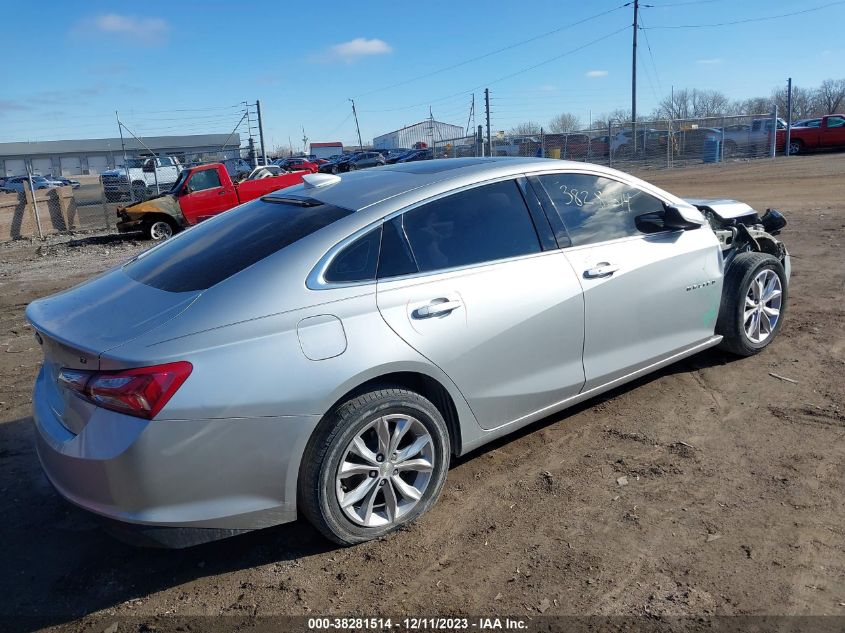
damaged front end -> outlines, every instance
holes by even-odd
[[[167,219],[170,223],[182,228],[188,227],[176,197],[168,192],[147,200],[126,206],[118,207],[116,212],[118,219],[117,228],[120,233],[143,231],[149,225],[158,220]]]
[[[715,200],[687,199],[686,201],[700,210],[707,220],[711,228],[719,240],[722,250],[726,271],[737,254],[745,252],[758,252],[767,253],[777,258],[783,266],[788,279],[791,272],[790,257],[784,244],[776,238],[787,223],[783,215],[775,209],[769,209],[761,216],[749,205],[733,200]]]

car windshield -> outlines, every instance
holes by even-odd
[[[167,193],[176,193],[182,187],[189,176],[192,170],[185,170],[180,173],[178,178],[171,188]]]
[[[211,220],[204,222],[124,265],[124,272],[135,281],[166,291],[181,292],[204,290],[230,277],[289,245],[350,214],[352,210],[325,204],[302,205],[266,197],[244,204]]]

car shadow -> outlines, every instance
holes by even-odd
[[[529,424],[524,427],[486,444],[460,457],[452,459],[451,467],[457,466],[480,455],[497,449],[515,440],[562,421],[581,412],[592,408],[605,401],[614,399],[620,395],[637,389],[662,377],[693,372],[712,367],[726,365],[742,358],[716,348],[710,348],[704,351],[684,359],[572,406],[560,412],[555,413]]]
[[[42,473],[34,447],[32,419],[27,417],[0,424],[0,541],[3,547],[3,563],[0,567],[0,619],[6,629],[29,631],[70,622],[86,615],[201,578],[272,563],[282,563],[328,552],[336,548],[303,521],[243,534],[236,537],[179,550],[138,548],[117,541],[102,530],[94,519],[60,499]],[[708,350],[530,425],[453,461],[453,467],[551,424],[662,377],[725,364],[736,358],[717,350]]]
[[[179,550],[137,548],[116,540],[103,531],[95,519],[71,506],[57,495],[42,473],[34,447],[34,431],[31,417],[0,424],[0,541],[3,553],[0,569],[0,629],[28,631],[62,624],[107,608],[200,578],[272,563],[282,563],[330,551],[335,547],[302,521],[249,533],[236,537]]]

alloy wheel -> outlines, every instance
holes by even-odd
[[[336,493],[338,502],[345,516],[355,524],[366,527],[381,527],[399,522],[419,503],[430,483],[434,466],[434,448],[432,436],[420,421],[410,415],[390,414],[376,418],[355,435],[346,448],[336,474]]]
[[[173,230],[169,223],[160,220],[153,223],[150,228],[150,235],[153,240],[159,241],[169,239],[173,234]]]
[[[750,341],[757,344],[762,343],[770,337],[776,328],[780,316],[782,300],[782,288],[780,278],[774,270],[767,268],[759,272],[752,281],[746,294],[743,321],[746,334]]]

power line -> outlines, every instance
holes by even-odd
[[[663,91],[657,69],[649,39],[648,37],[647,30],[642,19],[642,15],[640,15],[640,21],[642,24],[641,30],[643,30],[643,34],[644,36],[654,72],[655,79],[657,83],[659,91],[662,95]]]
[[[357,98],[373,94],[398,87],[445,72],[461,67],[466,65],[538,40],[585,23],[621,9],[626,5],[621,5],[593,15],[576,22],[570,23],[552,30],[532,37],[500,48],[466,60],[405,80],[383,87],[359,94]]]
[[[838,1],[798,11],[787,13],[769,16],[758,17],[719,23],[699,24],[664,25],[662,26],[650,27],[650,30],[667,29],[706,28],[726,26],[766,21],[805,14],[822,10],[831,7],[845,4],[845,0],[838,0]]]
[[[586,48],[627,30],[631,26],[627,25],[622,27],[563,53],[546,59],[536,64],[522,68],[516,71],[465,90],[437,99],[431,99],[415,104],[395,108],[380,110],[370,110],[366,112],[392,112],[406,110],[429,105],[445,100],[470,94],[474,91],[514,77],[538,68],[563,58],[580,51]]]

